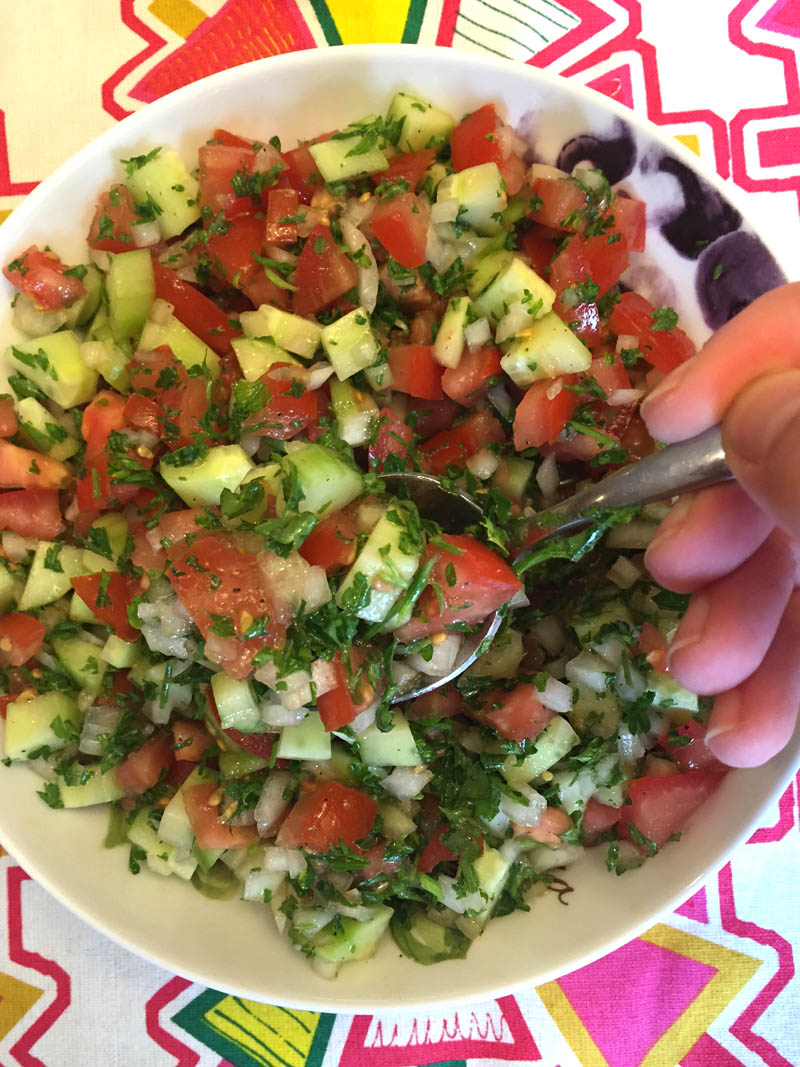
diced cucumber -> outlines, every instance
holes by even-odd
[[[139,334],[148,318],[155,296],[155,282],[151,256],[148,248],[144,248],[113,255],[106,282],[110,324],[114,339],[118,341],[129,339]]]
[[[16,410],[19,426],[19,431],[25,443],[61,462],[71,457],[80,449],[80,443],[73,431],[73,425],[69,419],[62,416],[55,416],[33,397],[26,397],[16,401]]]
[[[70,579],[87,573],[82,549],[54,542],[40,541],[36,550],[19,604],[19,609],[25,611],[51,603],[59,599],[71,590]]]
[[[503,494],[516,501],[522,501],[525,495],[526,489],[534,470],[534,465],[532,461],[514,457],[504,457],[500,462],[492,478],[492,484],[498,488]]]
[[[620,722],[620,710],[616,697],[611,691],[597,692],[584,685],[578,684],[571,687],[578,692],[572,707],[567,713],[567,717],[574,728],[581,734],[608,738],[615,734]]]
[[[0,558],[0,612],[7,612],[16,601],[18,594],[18,584],[7,561],[3,558]]]
[[[378,811],[382,821],[383,830],[388,840],[400,840],[415,832],[417,828],[415,821],[403,811],[399,804],[385,802],[379,804]]]
[[[346,463],[334,451],[315,443],[298,443],[288,450],[282,464],[285,475],[296,477],[302,496],[296,506],[299,512],[309,512],[321,516],[329,512],[339,511],[363,493],[363,478],[357,470]],[[280,507],[282,512],[285,505],[281,502]]]
[[[379,415],[378,405],[371,395],[355,388],[345,381],[334,379],[329,382],[333,412],[336,418],[339,437],[352,446],[359,446],[367,444]]]
[[[278,363],[296,364],[297,362],[289,353],[267,338],[242,337],[233,339],[231,344],[245,379],[249,382],[258,380],[273,364]]]
[[[194,840],[194,833],[186,811],[183,794],[185,790],[193,786],[213,780],[212,776],[206,771],[198,767],[193,770],[183,783],[164,809],[157,832],[157,838],[173,847],[180,853],[185,853],[191,850]]]
[[[501,366],[518,387],[524,388],[536,381],[564,374],[586,372],[591,364],[591,353],[583,343],[553,311],[540,319],[511,341],[501,361]]]
[[[205,366],[210,377],[214,379],[218,378],[220,373],[219,358],[215,352],[173,315],[164,322],[146,321],[139,342],[139,348],[150,350],[165,346],[171,350],[176,359],[188,369]]]
[[[530,314],[531,321],[541,318],[551,310],[555,299],[555,291],[542,278],[517,256],[513,256],[507,265],[475,301],[475,311],[478,316],[488,316],[498,321],[504,316],[511,305],[520,301]]]
[[[117,560],[125,551],[129,529],[127,520],[121,514],[114,512],[107,512],[99,517],[91,524],[88,534],[90,541],[96,534],[100,541],[107,539],[111,553],[112,560]]]
[[[72,596],[69,599],[69,609],[68,618],[72,621],[83,624],[97,625],[101,624],[101,622],[85,601],[79,596],[77,592],[73,592]]]
[[[227,527],[234,528],[246,522],[257,522],[265,516],[270,505],[270,498],[274,498],[276,513],[281,513],[283,506],[282,469],[279,463],[270,463],[263,466],[252,468],[241,482],[240,489],[254,481],[260,482],[264,489],[264,495],[259,503],[249,511],[230,519],[223,517],[222,522]]]
[[[388,112],[388,119],[390,123],[403,119],[403,123],[398,143],[399,150],[403,152],[414,152],[425,148],[442,144],[446,141],[455,125],[455,119],[450,114],[417,96],[406,92],[398,92],[392,99]]]
[[[368,591],[365,601],[355,609],[355,614],[366,621],[379,622],[384,621],[397,600],[417,571],[422,552],[406,552],[401,546],[401,542],[408,539],[407,515],[400,504],[384,514],[373,529],[343,581],[336,595],[337,603],[341,606],[359,575],[365,579]]]
[[[174,149],[162,147],[155,155],[128,173],[126,184],[137,202],[151,202],[156,205],[157,219],[162,235],[168,239],[179,235],[200,217],[198,181],[192,177],[182,159]]]
[[[309,150],[324,181],[331,182],[350,179],[363,174],[369,174],[384,170],[389,166],[387,156],[377,145],[365,151],[357,151],[363,139],[361,134],[355,133],[351,136],[343,137],[339,135],[324,142],[308,145]],[[374,117],[368,117],[364,122],[372,121]]]
[[[82,265],[86,272],[81,280],[86,293],[67,308],[65,319],[66,325],[71,329],[81,326],[85,326],[95,314],[99,306],[103,295],[104,277],[101,271],[92,263]]]
[[[671,708],[682,709],[697,712],[699,708],[697,695],[692,693],[683,687],[671,676],[651,669],[647,677],[647,688],[655,694],[653,703],[656,709],[663,708],[668,716]]]
[[[203,873],[208,874],[220,858],[225,850],[223,849],[209,849],[203,850],[198,848],[195,841],[192,851],[193,856],[198,860],[198,867]]]
[[[215,862],[212,866],[206,869],[199,864],[191,880],[195,888],[209,898],[217,900],[230,899],[238,895],[240,888],[239,880],[233,872],[222,862]]]
[[[100,655],[102,647],[84,637],[65,638],[57,637],[52,640],[53,650],[66,671],[80,687],[96,695],[102,690],[103,677],[109,665]]]
[[[515,756],[508,756],[501,769],[502,776],[511,784],[527,784],[540,776],[554,764],[565,757],[574,746],[579,743],[579,737],[568,721],[560,715],[556,715],[538,735],[535,740],[535,751],[518,762]]]
[[[507,206],[507,197],[503,180],[496,163],[490,162],[470,167],[448,176],[440,182],[437,191],[437,203],[455,198],[459,203],[458,219],[471,226],[481,234],[491,235],[499,232],[502,226],[501,214]]]
[[[470,295],[474,300],[479,297],[502,271],[506,270],[514,257],[510,251],[492,251],[484,255],[477,257],[474,262],[470,264],[471,274],[467,282],[467,288]]]
[[[236,490],[254,465],[239,444],[215,446],[208,448],[193,462],[182,464],[175,462],[180,456],[182,450],[167,455],[159,462],[159,472],[165,481],[189,507],[219,505],[223,489]]]
[[[465,675],[499,678],[511,678],[516,677],[519,665],[525,653],[523,645],[522,634],[518,631],[510,628],[494,638],[487,652],[482,655],[465,671]]]
[[[534,848],[527,852],[525,858],[527,863],[537,873],[543,873],[554,868],[568,866],[580,859],[585,853],[584,846],[575,844],[565,844],[555,848],[544,845]]]
[[[318,323],[265,303],[254,311],[242,312],[239,319],[243,332],[247,337],[263,339],[271,338],[277,346],[309,360],[315,353],[321,342],[322,327]]]
[[[392,716],[392,729],[382,733],[374,723],[358,738],[361,761],[368,766],[395,766],[406,767],[417,766],[423,762],[406,718],[402,712],[395,709]]]
[[[198,864],[197,859],[189,853],[190,844],[183,854],[161,838],[150,822],[148,811],[144,810],[138,813],[128,829],[128,840],[146,852],[148,868],[156,873],[166,876],[174,874],[187,881],[191,880]]]
[[[220,777],[223,782],[244,777],[267,767],[269,762],[264,758],[240,749],[233,750],[229,749],[220,753],[219,762]]]
[[[437,362],[444,367],[451,368],[457,367],[462,355],[464,347],[464,330],[471,307],[471,303],[468,297],[456,297],[449,300],[433,347],[433,354]]]
[[[246,680],[237,680],[222,672],[217,672],[211,676],[211,686],[223,729],[236,729],[244,733],[264,733],[264,723],[250,683]]]
[[[59,750],[69,743],[69,738],[65,736],[70,730],[60,730],[58,734],[53,728],[53,723],[60,719],[64,727],[71,727],[79,733],[82,717],[79,712],[77,701],[70,695],[51,691],[27,700],[16,700],[7,704],[4,743],[4,757],[13,760],[29,759],[31,754],[42,748]]]
[[[601,789],[608,788],[610,782],[615,781],[620,798],[611,804],[618,807],[622,802],[621,790],[624,783],[624,776],[620,774],[620,765],[616,751],[610,751],[595,762],[584,766],[579,771],[567,770],[555,771],[552,780],[552,787],[556,789],[562,805],[569,814],[583,811],[587,801]],[[601,801],[608,803],[608,799]]]
[[[282,759],[327,760],[331,758],[331,735],[326,731],[318,712],[312,711],[297,725],[282,727],[278,743],[277,757]]]
[[[126,669],[132,667],[142,653],[143,646],[141,641],[125,641],[111,633],[107,639],[100,653],[101,658],[112,666],[119,669]]]
[[[423,965],[430,965],[448,960],[461,959],[465,958],[471,944],[470,939],[456,927],[447,926],[429,919],[422,907],[395,912],[390,923],[390,931],[397,946],[405,956]]]
[[[443,164],[437,161],[435,161],[426,171],[422,181],[422,189],[426,194],[431,202],[435,202],[436,191],[441,180],[447,176],[448,172],[448,168]]]
[[[364,375],[369,385],[375,393],[383,391],[393,388],[393,377],[388,362],[388,350],[379,353],[378,361],[370,366],[364,369]]]
[[[51,310],[38,307],[32,298],[19,291],[14,296],[12,312],[12,323],[15,328],[29,337],[36,337],[55,332],[60,329],[66,324],[69,317],[69,308],[64,308]]]
[[[632,614],[626,604],[619,600],[613,600],[603,604],[594,614],[575,617],[568,621],[582,647],[595,643],[603,637],[603,631],[610,626],[613,634],[623,623],[622,629],[632,632],[634,625]]]
[[[327,925],[314,936],[309,943],[315,957],[327,963],[337,964],[368,959],[373,955],[381,937],[388,926],[393,914],[392,909],[385,905],[377,904],[369,907],[370,917],[362,923],[350,917],[342,917],[338,923],[331,923]]]
[[[321,329],[321,342],[339,380],[344,380],[375,363],[378,357],[379,347],[372,330],[368,313],[361,306]]]
[[[82,358],[78,337],[68,329],[23,342],[8,348],[7,358],[12,369],[20,372],[43,392],[48,397],[65,409],[88,402],[97,390],[97,373],[86,366]]]
[[[486,846],[483,852],[473,864],[473,869],[477,878],[479,890],[485,899],[483,907],[478,915],[474,917],[479,924],[485,925],[490,918],[498,899],[507,880],[512,863],[504,857],[498,850]]]
[[[122,798],[124,791],[119,784],[113,769],[103,773],[99,762],[85,765],[81,768],[80,780],[77,784],[67,784],[61,776],[58,780],[60,795],[64,808],[71,809],[112,802]]]

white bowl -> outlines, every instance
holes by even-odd
[[[181,881],[144,872],[134,879],[127,870],[127,849],[103,850],[106,811],[50,811],[36,795],[38,778],[22,767],[0,768],[0,840],[32,876],[87,922],[136,953],[188,978],[247,998],[308,1009],[365,1012],[479,999],[547,981],[600,957],[643,931],[662,913],[688,898],[748,836],[787,784],[800,757],[800,731],[784,751],[761,769],[732,772],[682,836],[637,872],[618,878],[605,872],[602,847],[568,871],[575,891],[565,909],[548,893],[531,909],[492,923],[465,960],[425,968],[404,959],[388,937],[371,962],[347,965],[333,983],[315,976],[305,959],[277,934],[267,910],[244,902],[212,902]],[[459,115],[487,101],[496,101],[509,120],[535,129],[538,158],[552,164],[566,142],[580,134],[615,136],[632,145],[637,159],[622,185],[649,200],[648,250],[633,273],[637,289],[677,308],[696,341],[709,333],[698,292],[722,255],[730,281],[720,308],[704,308],[713,320],[780,280],[780,271],[760,241],[737,226],[727,187],[703,171],[693,155],[633,114],[590,91],[530,67],[456,51],[408,46],[366,46],[301,52],[235,68],[185,88],[136,113],[86,147],[37,188],[0,229],[0,262],[5,263],[33,242],[48,242],[68,261],[81,259],[95,195],[119,173],[117,160],[162,143],[177,146],[188,157],[216,125],[266,138],[277,132],[288,145],[371,112],[382,112],[395,89],[409,88]],[[680,256],[657,229],[683,209],[675,172],[701,174],[700,201],[714,202],[713,223],[704,217],[702,205],[691,216],[716,239],[697,261]],[[0,340],[13,338],[8,309],[9,285],[0,287]],[[613,168],[620,163],[619,145],[608,155]]]

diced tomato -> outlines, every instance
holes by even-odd
[[[209,233],[208,241],[205,247],[212,271],[220,280],[239,288],[258,272],[263,275],[263,270],[256,262],[252,253],[261,254],[263,250],[264,238],[264,221],[252,214],[240,214],[228,220],[223,232],[219,229]]]
[[[198,523],[198,519],[206,515],[205,509],[195,508],[188,508],[166,513],[160,517],[158,523],[158,530],[162,540],[167,540],[172,544],[184,542],[187,537],[195,538],[205,531],[202,522]]]
[[[170,736],[165,733],[160,733],[145,742],[114,769],[115,776],[120,786],[128,797],[139,796],[157,784],[163,772],[168,772],[174,762]]]
[[[287,440],[301,432],[318,417],[317,393],[312,390],[304,390],[299,396],[294,394],[303,386],[301,380],[280,373],[281,369],[290,368],[289,364],[275,364],[260,379],[264,385],[270,398],[266,406],[248,417],[244,425],[247,432],[275,439]]]
[[[432,147],[415,152],[404,153],[393,157],[385,170],[371,175],[375,183],[404,181],[408,182],[410,190],[415,192],[426,170],[432,165],[436,149]]]
[[[246,848],[258,841],[258,831],[254,825],[242,826],[233,826],[221,820],[218,803],[212,803],[212,798],[220,789],[213,781],[190,786],[182,791],[186,812],[194,832],[197,846],[202,850],[213,849],[231,849]]]
[[[679,775],[641,778],[631,781],[628,790],[629,803],[622,807],[617,830],[621,836],[632,838],[628,823],[632,823],[645,837],[661,848],[673,833],[683,830],[686,819],[710,797],[722,780],[724,773],[710,770],[692,770]]]
[[[523,234],[520,240],[520,251],[529,258],[532,269],[542,277],[546,274],[557,251],[557,247],[552,237],[543,236],[534,229]]]
[[[252,212],[261,206],[259,196],[257,204],[249,194],[242,196],[238,195],[234,187],[234,180],[242,187],[254,173],[256,161],[256,153],[251,146],[244,147],[219,144],[205,144],[198,149],[199,175],[199,196],[201,207],[208,208],[214,216],[221,211],[228,218]]]
[[[553,848],[559,847],[564,844],[560,835],[572,829],[573,825],[571,817],[562,809],[548,806],[542,814],[538,823],[532,827],[514,825],[514,837],[523,836]]]
[[[481,411],[469,415],[466,419],[453,429],[440,432],[422,444],[420,449],[433,473],[442,474],[449,465],[463,466],[464,461],[486,445],[505,442],[505,433],[499,421],[487,412]]]
[[[580,225],[574,214],[586,208],[586,194],[575,182],[568,178],[539,178],[533,180],[532,192],[542,201],[542,205],[528,216],[533,220],[549,228],[576,233]]]
[[[58,491],[54,489],[24,489],[8,492],[0,493],[0,530],[9,530],[23,537],[32,537],[53,540],[63,531],[64,526],[59,505]]]
[[[0,439],[0,489],[65,489],[72,479],[69,469],[62,463],[36,451],[18,446],[4,439]]]
[[[563,386],[573,384],[576,374],[553,379],[547,379],[535,382],[529,387],[516,409],[513,425],[514,445],[517,452],[529,447],[538,447],[555,442],[572,416],[578,404],[578,394]]]
[[[505,181],[508,194],[515,195],[524,183],[524,163],[509,150],[504,150],[504,139],[500,134],[505,125],[497,116],[492,103],[483,106],[463,119],[453,130],[451,136],[451,151],[454,169],[458,171],[489,162],[496,163]]]
[[[100,390],[84,409],[81,424],[81,432],[86,444],[86,458],[90,459],[105,451],[111,432],[120,432],[124,426],[125,398],[118,393],[108,390]]]
[[[387,844],[386,839],[382,838],[363,853],[369,862],[365,867],[358,869],[354,874],[359,881],[365,881],[380,875],[393,875],[403,862],[398,859],[386,859],[384,855]],[[357,848],[353,850],[362,854],[362,850]]]
[[[412,720],[429,718],[434,719],[438,718],[451,717],[462,712],[465,707],[465,702],[459,690],[454,685],[450,684],[433,690],[419,697],[406,707],[407,718]]]
[[[410,455],[410,445],[414,435],[414,431],[389,408],[382,408],[379,413],[379,429],[374,441],[369,446],[368,452],[369,460],[369,470],[374,471],[382,471],[388,455],[394,455],[407,460]]]
[[[193,772],[196,768],[196,763],[187,760],[175,759],[174,763],[167,773],[164,780],[167,784],[175,789],[179,788]]]
[[[591,797],[586,804],[581,824],[582,835],[585,840],[593,841],[599,834],[609,830],[618,822],[621,810],[601,803],[596,798]]]
[[[332,671],[335,677],[335,687],[324,693],[319,694],[317,698],[317,708],[326,731],[330,732],[348,724],[353,721],[357,713],[355,704],[348,683],[347,671],[342,660],[341,653],[337,653],[330,665]]]
[[[128,607],[138,590],[132,582],[116,571],[103,571],[75,577],[70,580],[72,587],[95,615],[103,622],[111,626],[117,636],[126,641],[135,641],[139,636],[139,631],[132,626],[128,620]]]
[[[352,519],[341,511],[321,520],[306,538],[298,550],[300,554],[310,565],[323,567],[327,575],[331,575],[351,565],[355,559],[358,530]]]
[[[330,307],[333,303],[356,285],[358,276],[356,267],[350,258],[339,250],[328,228],[320,224],[316,226],[307,239],[295,268],[294,283],[296,290],[293,295],[294,310],[301,316],[313,315]]]
[[[78,481],[76,489],[77,502],[80,511],[101,511],[116,508],[134,499],[140,490],[138,485],[124,481],[125,474],[109,474],[108,453],[102,453],[86,461],[84,474]],[[135,461],[146,468],[152,466],[153,458],[143,459],[137,456]],[[113,482],[112,477],[121,479]]]
[[[657,446],[647,430],[644,421],[638,413],[634,413],[629,420],[627,427],[620,435],[620,442],[627,452],[628,463],[643,458],[655,451]]]
[[[630,379],[626,368],[620,357],[610,350],[609,352],[594,356],[588,374],[602,389],[607,397],[619,390],[631,389]]]
[[[45,625],[31,615],[21,612],[14,612],[0,617],[0,667],[20,667],[41,651],[47,629]]]
[[[146,571],[154,570],[163,572],[166,562],[166,558],[162,549],[153,547],[147,537],[147,529],[143,522],[134,522],[129,525],[129,534],[133,539],[134,545],[131,555],[131,560],[136,566],[141,567]]]
[[[351,848],[370,833],[377,814],[377,803],[375,799],[336,781],[330,781],[319,785],[303,794],[294,805],[278,831],[276,843],[279,847],[302,848],[315,853],[322,853],[342,841]]]
[[[316,163],[309,150],[308,144],[315,142],[309,142],[281,154],[287,168],[285,174],[291,187],[297,191],[301,201],[305,204],[310,203],[314,191],[323,183]],[[328,135],[315,139],[319,141],[328,140]]]
[[[0,438],[7,438],[12,436],[17,432],[18,426],[18,422],[13,399],[9,396],[0,396]]]
[[[653,328],[658,325],[657,311],[652,304],[639,294],[626,291],[612,311],[609,322],[611,330],[617,335],[632,335],[638,339],[638,346],[646,360],[659,370],[669,372],[694,355],[695,347],[687,335],[678,326],[667,330]]]
[[[290,245],[298,240],[298,221],[283,221],[298,215],[299,198],[297,190],[291,189],[270,189],[267,199],[266,243],[282,246]]]
[[[414,430],[422,440],[426,440],[453,426],[460,413],[458,405],[447,397],[434,402],[418,403],[413,405],[413,412],[415,417]]]
[[[442,825],[437,829],[424,848],[417,862],[417,868],[420,872],[431,874],[436,866],[441,863],[454,861],[458,858],[442,840],[442,836],[450,831],[448,825]]]
[[[176,318],[192,332],[199,337],[218,355],[225,356],[231,352],[231,339],[240,335],[240,329],[232,324],[225,312],[195,287],[179,278],[175,272],[153,258],[156,297],[167,301],[173,305]]]
[[[447,368],[442,375],[441,384],[444,393],[460,405],[470,407],[477,403],[486,393],[492,380],[501,374],[500,360],[502,355],[499,349],[489,346],[473,349],[465,349],[456,368]]]
[[[216,128],[213,133],[213,137],[211,140],[225,146],[243,148],[252,148],[254,144],[253,140],[242,137],[223,128]]]
[[[133,249],[133,228],[136,217],[134,197],[124,184],[116,184],[101,194],[90,227],[87,240],[90,247],[113,253],[120,253]]]
[[[422,266],[426,260],[426,247],[429,212],[425,202],[411,192],[405,192],[387,199],[379,199],[370,220],[372,231],[391,257],[405,267],[410,269]]]
[[[630,252],[642,252],[645,247],[646,221],[646,205],[644,201],[639,200],[617,194],[613,202],[610,212],[614,218],[614,226],[607,233],[620,232],[624,235]]]
[[[589,287],[596,281],[590,271],[586,253],[586,244],[581,237],[575,235],[553,260],[548,280],[558,296],[552,308],[560,318],[569,325],[587,346],[593,347],[599,343],[603,336],[603,328],[596,302],[599,293]]]
[[[164,417],[162,407],[150,398],[135,393],[126,398],[124,410],[124,421],[126,425],[134,429],[143,429],[159,437],[163,434],[163,426],[161,421]]]
[[[438,399],[442,397],[442,389],[441,384],[443,367],[434,359],[432,346],[422,345],[394,345],[389,348],[388,363],[392,379],[392,388],[422,399]]]
[[[234,729],[227,729],[223,731],[238,747],[251,754],[266,760],[271,759],[273,748],[278,738],[276,733],[254,733],[246,734]],[[280,759],[275,761],[275,767],[280,768],[289,763]]]
[[[196,720],[189,721],[183,720],[178,720],[172,723],[172,745],[176,760],[189,763],[196,763],[200,761],[207,749],[215,744],[214,739],[202,723]]]
[[[508,565],[497,555],[470,535],[444,535],[441,540],[452,547],[453,551],[448,551],[439,545],[427,545],[422,561],[436,557],[429,584],[419,598],[413,617],[397,631],[398,638],[404,642],[444,631],[446,625],[458,622],[474,625],[506,603],[522,588],[522,584]]]
[[[501,690],[492,690],[485,694],[481,715],[482,719],[504,737],[517,742],[527,739],[534,739],[554,716],[554,712],[544,707],[538,698],[536,686],[523,682],[508,693]]]
[[[695,719],[685,724],[672,727],[670,731],[659,738],[659,745],[683,771],[708,770],[721,771],[725,769],[706,745],[705,740],[707,727]],[[675,743],[678,738],[683,739],[681,743]]]
[[[607,234],[603,234],[587,238],[579,237],[588,274],[592,281],[600,287],[599,296],[603,295],[616,283],[629,264],[629,250],[626,237],[623,233],[619,240],[609,243]]]
[[[667,656],[668,644],[665,638],[657,628],[651,623],[645,622],[642,627],[636,646],[636,651],[645,655],[648,662],[653,669],[664,674],[667,668]]]
[[[27,250],[2,269],[4,276],[23,293],[31,298],[38,307],[53,310],[69,306],[86,293],[84,285],[78,277],[64,274],[69,268],[63,264],[55,253],[43,251],[36,246],[30,246]]]
[[[288,309],[290,302],[290,292],[277,284],[259,267],[256,272],[248,276],[243,276],[244,280],[240,282],[240,289],[254,307],[259,307],[263,304],[271,304],[284,310]]]

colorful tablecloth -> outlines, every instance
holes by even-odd
[[[9,856],[0,855],[0,1067],[409,1067],[533,1063],[548,1067],[797,1067],[800,1063],[800,981],[795,975],[796,946],[800,946],[799,776],[751,839],[704,889],[642,937],[588,967],[524,994],[452,1010],[356,1017],[287,1010],[248,1002],[200,987],[145,963],[97,934],[51,899]],[[747,192],[751,218],[765,230],[794,277],[800,277],[800,80],[800,0],[409,0],[4,0],[0,5],[0,220],[50,171],[104,129],[142,105],[192,80],[238,63],[286,51],[370,41],[432,43],[507,57],[565,74],[647,115]]]

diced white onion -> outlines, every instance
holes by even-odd
[[[563,382],[556,378],[547,389],[545,394],[548,400],[554,400],[562,391],[564,387]]]
[[[29,552],[34,552],[38,547],[39,541],[34,538],[26,538],[10,531],[3,531],[1,539],[2,547],[4,554],[10,562],[15,563],[21,562]]]
[[[602,173],[596,169],[588,167],[582,163],[574,165],[571,175],[588,188],[596,191],[607,188],[607,183]]]
[[[268,171],[278,164],[283,169],[285,164],[281,155],[273,145],[266,143],[261,146],[257,152],[255,158],[253,165],[253,171],[257,173],[263,173]]]
[[[288,771],[274,770],[267,777],[255,808],[255,819],[258,830],[260,836],[265,837],[273,830],[284,812],[288,807],[290,802],[284,794],[291,791],[291,779]],[[265,862],[264,869],[268,869]]]
[[[285,709],[292,710],[299,709],[313,701],[313,695],[311,689],[311,676],[306,670],[297,670],[282,678],[285,687],[278,692],[278,700]]]
[[[255,824],[255,816],[254,811],[251,807],[240,812],[236,811],[229,820],[230,826],[249,826]]]
[[[447,908],[459,914],[463,914],[467,911],[482,911],[486,903],[479,890],[460,897],[456,893],[456,879],[441,874],[437,880],[443,894],[441,901]]]
[[[431,206],[430,213],[430,219],[435,224],[439,224],[451,222],[455,222],[458,216],[460,205],[459,200],[454,197],[442,201],[438,201]]]
[[[155,300],[152,305],[148,316],[151,321],[159,325],[166,325],[174,311],[174,305],[166,300],[160,298]]]
[[[161,241],[161,233],[159,225],[157,221],[151,221],[132,226],[133,243],[136,248],[142,248],[151,247],[157,244]]]
[[[242,899],[247,901],[263,903],[265,890],[272,893],[278,888],[286,876],[284,872],[267,872],[259,868],[254,868],[247,874],[242,894]]]
[[[507,312],[499,321],[495,333],[495,341],[499,344],[514,336],[527,327],[534,321],[528,310],[527,306],[520,301],[515,301],[509,307]]]
[[[623,334],[618,335],[615,348],[616,354],[618,354],[627,349],[638,349],[639,345],[639,338],[635,335],[630,335]]]
[[[13,305],[12,314],[12,323],[18,329],[31,337],[40,337],[58,330],[67,321],[67,313],[66,309],[52,310],[40,309],[36,307],[33,300],[23,293],[18,293]]]
[[[354,906],[333,902],[330,906],[334,913],[344,917],[348,917],[360,922],[365,922],[370,918],[372,913],[369,908],[363,905]]]
[[[418,672],[412,668],[403,660],[396,659],[392,661],[391,669],[393,680],[398,686],[401,692],[410,691],[410,683],[413,683],[418,676]]]
[[[266,872],[285,872],[292,878],[297,878],[305,871],[307,864],[302,852],[298,849],[286,848],[275,846],[270,846],[266,848],[262,866]]]
[[[620,588],[625,590],[633,587],[641,577],[642,573],[638,567],[626,556],[620,556],[608,571],[606,577]]]
[[[313,612],[331,600],[331,591],[324,568],[312,564],[308,570],[304,581],[302,598],[307,612]]]
[[[518,590],[508,602],[508,607],[513,609],[522,608],[529,606],[530,601],[525,591],[524,586]]]
[[[471,350],[482,346],[488,343],[491,337],[491,329],[488,319],[484,317],[477,320],[471,323],[464,328],[464,338],[467,345]]]
[[[554,453],[549,453],[543,460],[536,472],[535,479],[545,500],[552,500],[556,495],[558,491],[560,483],[560,478]]]
[[[635,701],[646,691],[647,683],[643,674],[633,664],[627,663],[627,671],[621,664],[617,670],[615,680],[617,693],[624,701]]]
[[[86,341],[80,343],[80,354],[82,362],[89,368],[95,370],[99,370],[107,360],[108,356],[107,346],[102,341]]]
[[[493,407],[497,410],[500,415],[505,418],[510,418],[514,409],[514,404],[509,395],[504,385],[499,385],[491,388],[488,392],[488,398]]]
[[[138,617],[142,624],[141,632],[149,648],[154,651],[186,661],[194,650],[194,643],[187,638],[192,624],[188,613],[179,599],[173,595],[160,598],[151,602],[143,602],[138,605]]]
[[[332,661],[327,660],[323,658],[319,658],[312,663],[311,668],[311,676],[316,695],[318,697],[338,687],[338,673]]]
[[[519,856],[521,851],[519,842],[513,839],[507,839],[500,847],[498,851],[504,860],[509,863],[513,863]]]
[[[505,794],[501,794],[500,808],[509,818],[512,822],[525,827],[532,827],[538,824],[547,806],[546,799],[528,785],[519,783],[515,787],[515,791],[526,797],[527,803],[522,803],[512,799]]]
[[[299,257],[276,244],[267,244],[264,248],[264,254],[268,257],[280,262],[295,266]]]
[[[278,673],[274,661],[269,660],[254,673],[254,678],[258,681],[272,689],[276,688],[278,681]]]
[[[498,467],[500,462],[499,456],[494,452],[486,448],[482,448],[466,460],[466,466],[475,477],[483,481],[487,480],[494,474]]]
[[[308,375],[306,385],[307,390],[312,391],[321,387],[332,375],[334,370],[331,364],[324,361],[320,361],[311,365],[308,369]]]
[[[277,729],[286,726],[296,726],[308,715],[308,709],[304,707],[293,709],[288,709],[273,699],[259,704],[262,720],[266,726],[272,727]]]
[[[566,678],[573,683],[585,685],[596,692],[606,692],[606,675],[609,671],[609,664],[596,654],[588,651],[583,651],[567,662],[565,669]]]
[[[341,222],[342,233],[351,251],[367,257],[370,263],[366,266],[357,265],[359,301],[366,311],[370,313],[374,310],[377,300],[379,278],[377,264],[368,239],[359,229],[346,219],[342,217]]]
[[[483,821],[485,826],[494,833],[499,836],[503,837],[510,824],[510,821],[507,815],[499,808],[492,820],[484,819]]]
[[[239,443],[243,451],[251,458],[257,453],[263,439],[259,436],[254,434],[245,434],[240,438]]]
[[[573,702],[571,687],[551,676],[547,681],[544,690],[536,693],[537,697],[543,706],[559,714],[564,714],[571,709]]]
[[[534,623],[531,627],[531,632],[550,656],[556,656],[564,646],[567,638],[564,628],[559,619],[554,616],[548,616]]]
[[[104,749],[98,740],[100,736],[110,734],[114,729],[122,713],[121,709],[112,705],[94,704],[87,709],[84,719],[78,746],[80,752],[93,756],[101,756]]]
[[[408,657],[406,663],[415,670],[430,677],[443,677],[449,673],[453,667],[462,642],[461,636],[455,634],[448,634],[443,641],[433,646],[433,653],[427,662],[424,657],[419,654],[414,654]]]
[[[362,533],[371,531],[386,512],[385,506],[374,500],[368,500],[358,506],[356,513],[355,519],[358,530]]]
[[[453,263],[458,255],[458,249],[453,243],[444,241],[438,232],[435,225],[431,222],[428,227],[426,242],[426,259],[439,274],[443,274]]]
[[[618,733],[618,755],[621,763],[628,763],[641,758],[646,753],[646,746],[644,742],[644,735],[637,734],[635,735],[625,728],[621,727]]]
[[[617,389],[610,393],[607,398],[607,403],[612,407],[622,407],[636,404],[645,394],[645,390],[629,388],[631,389]]]
[[[276,599],[284,601],[294,614],[303,602],[307,611],[312,611],[330,599],[330,591],[326,579],[323,586],[318,574],[309,575],[313,568],[296,552],[292,552],[286,559],[269,552],[258,552],[257,562],[266,582]],[[315,597],[313,608],[308,593],[313,593]]]
[[[355,717],[350,724],[350,728],[356,736],[361,736],[375,721],[379,700],[376,698],[372,703]]]
[[[534,164],[530,167],[529,174],[531,183],[538,178],[553,179],[568,178],[567,173],[554,166],[543,164]]]
[[[618,637],[610,636],[599,642],[593,642],[590,646],[592,651],[598,655],[608,663],[611,667],[615,668],[619,667],[622,662],[626,652],[626,646]]]
[[[105,250],[89,248],[89,260],[102,271],[107,273],[110,269],[111,263],[111,253]]]
[[[371,217],[374,211],[377,201],[373,196],[365,200],[358,198],[352,198],[347,201],[347,205],[340,218],[340,222],[348,222],[358,228]]]
[[[527,142],[517,134],[513,127],[506,123],[499,122],[496,134],[498,144],[503,158],[513,155],[520,157],[524,155],[528,148]]]

